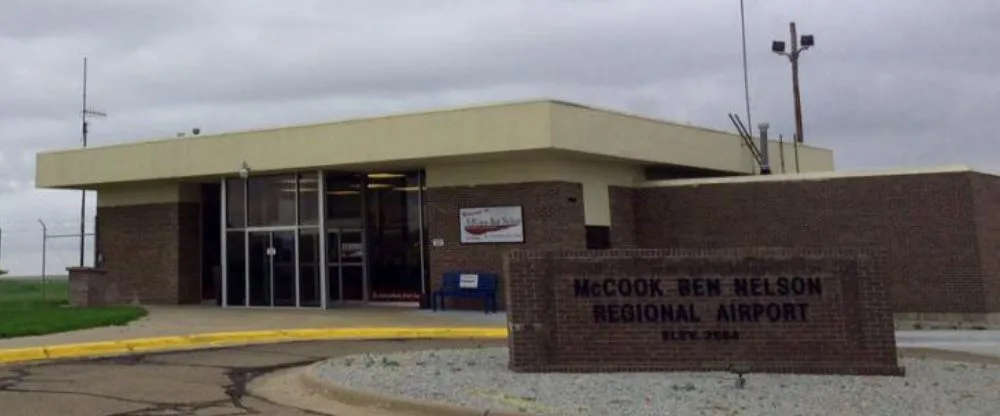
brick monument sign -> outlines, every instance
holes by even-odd
[[[875,252],[841,249],[773,249],[673,250],[634,249],[550,251],[516,250],[504,257],[511,370],[522,372],[698,371],[718,371],[874,375],[903,375],[897,360],[892,315],[881,258]]]

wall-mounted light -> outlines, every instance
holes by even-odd
[[[244,161],[242,162],[241,163],[241,167],[239,171],[239,175],[241,179],[245,179],[244,180],[248,178],[250,174],[250,169],[248,164]]]

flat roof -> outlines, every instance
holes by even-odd
[[[85,148],[45,151],[37,155],[36,186],[40,188],[92,188],[101,184],[226,176],[234,174],[245,161],[256,172],[319,168],[375,168],[515,157],[526,154],[572,154],[651,166],[677,166],[740,174],[753,174],[756,168],[749,150],[736,133],[660,120],[557,100],[529,100],[310,124],[175,138],[165,138]],[[833,153],[828,149],[799,144],[798,149],[803,171],[833,170]],[[774,142],[769,145],[776,155],[778,143]]]
[[[641,186],[646,187],[669,187],[748,183],[771,182],[820,181],[864,177],[914,175],[948,173],[964,173],[971,172],[996,176],[997,174],[980,170],[964,165],[946,165],[942,166],[898,169],[892,170],[873,170],[861,171],[793,173],[762,175],[683,179],[647,181]]]

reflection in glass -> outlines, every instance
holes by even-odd
[[[340,263],[335,263],[328,266],[327,281],[328,279],[327,288],[328,301],[332,303],[341,302],[340,291]]]
[[[272,274],[271,259],[268,255],[268,249],[271,245],[271,236],[270,232],[251,232],[249,235],[249,292],[250,296],[249,303],[250,306],[271,306],[271,294]]]
[[[238,229],[245,227],[245,220],[244,181],[238,178],[236,179],[226,179],[226,227]]]
[[[326,189],[326,206],[328,286],[327,296],[331,302],[348,301],[359,301],[364,299],[365,251],[363,235],[364,220],[362,187],[364,183],[364,174],[330,172],[325,175]]]
[[[248,226],[253,227],[295,225],[296,197],[296,174],[280,175],[249,177],[247,181]]]
[[[226,282],[227,306],[245,306],[245,247],[245,238],[244,231],[231,231],[226,233]]]
[[[359,301],[363,300],[364,290],[364,270],[362,265],[342,264],[341,270],[343,279],[343,299],[346,301]]]
[[[416,301],[420,299],[422,274],[419,193],[422,188],[418,171],[397,174],[369,175],[369,193],[367,199],[368,221],[371,255],[370,263],[371,299],[389,301]]]
[[[421,195],[424,185],[419,171],[362,174],[330,172],[324,173],[325,192],[320,193],[318,172],[262,176],[252,176],[247,179],[227,179],[226,227],[290,227],[286,232],[274,228],[254,231],[246,242],[241,231],[227,237],[228,304],[260,306],[318,306],[323,303],[321,296],[328,296],[329,301],[354,300],[414,301],[420,299],[424,269],[421,226]],[[327,264],[320,264],[320,238],[327,238]],[[322,294],[322,267],[326,267],[328,291]],[[321,215],[325,217],[326,229],[319,229]],[[324,198],[325,212],[319,212],[320,198]],[[249,288],[244,280],[244,273],[250,274]],[[299,236],[297,258],[295,243],[296,232]],[[248,262],[243,251],[250,250]],[[249,289],[249,299],[243,294]]]
[[[359,228],[363,227],[362,204],[362,196],[360,192],[363,176],[358,174],[326,173],[326,208],[327,228]]]
[[[319,224],[319,189],[318,174],[314,172],[310,173],[303,173],[299,175],[298,183],[299,195],[299,225],[314,226]]]
[[[321,293],[320,278],[320,257],[319,232],[317,228],[300,229],[299,244],[299,262],[300,284],[300,306],[320,306],[321,302],[320,293]]]
[[[271,233],[272,252],[271,259],[273,286],[273,306],[296,306],[295,278],[296,280],[295,231],[276,231]]]

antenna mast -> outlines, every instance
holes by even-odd
[[[88,108],[87,103],[87,58],[83,57],[82,104],[80,116],[81,118],[82,147],[86,149],[89,129],[89,117],[95,117],[103,118],[108,116],[106,113]],[[86,189],[81,189],[80,227],[79,236],[79,267],[84,267],[85,255],[86,223],[85,225],[86,213]]]
[[[750,98],[748,74],[747,49],[746,46],[746,31],[744,7],[744,0],[740,0],[740,14],[742,38],[742,58],[743,68],[745,100],[747,124],[752,126]]]

